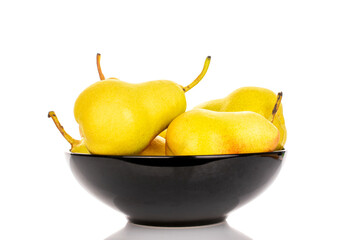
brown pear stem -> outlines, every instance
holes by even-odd
[[[274,107],[272,111],[272,118],[271,122],[273,123],[273,122],[275,118],[275,116],[280,106],[282,98],[282,94],[283,96],[282,92],[279,92],[277,95],[277,100]]]
[[[208,69],[210,63],[211,57],[212,56],[208,56],[205,61],[202,71],[196,79],[191,83],[188,86],[184,87],[183,88],[184,92],[186,92],[193,88],[196,85],[200,82],[205,75]]]
[[[70,143],[72,147],[72,149],[74,145],[80,142],[80,140],[77,140],[73,138],[65,131],[63,127],[60,123],[54,111],[51,111],[48,113],[48,117],[51,118],[60,132],[69,143]]]
[[[99,53],[97,53],[97,57],[96,60],[97,60],[96,62],[99,75],[100,79],[101,80],[105,80],[105,78],[102,72],[100,64],[101,54]]]

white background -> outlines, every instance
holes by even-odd
[[[275,92],[283,91],[284,114],[288,131],[287,158],[283,168],[273,185],[254,201],[232,213],[228,219],[230,225],[256,240],[339,239],[360,239],[360,233],[356,228],[360,225],[359,184],[360,157],[358,153],[360,130],[359,106],[360,100],[358,83],[360,78],[360,6],[358,1],[305,0],[301,1],[158,1],[33,1],[1,1],[0,6],[0,113],[1,158],[0,173],[0,239],[76,239],[96,240],[105,238],[126,224],[125,217],[88,194],[74,179],[64,157],[64,152],[70,147],[47,117],[48,110],[55,110],[66,131],[79,139],[78,128],[73,116],[73,104],[79,93],[87,86],[98,80],[95,59],[97,51],[102,54],[102,68],[106,77],[115,77],[133,83],[166,78],[185,86],[197,76],[207,55],[213,57],[207,74],[200,84],[187,93],[188,109],[204,101],[224,97],[241,86],[257,86],[269,88]]]

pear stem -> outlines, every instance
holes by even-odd
[[[100,79],[101,80],[105,80],[105,78],[102,72],[100,64],[101,55],[102,54],[98,53],[97,54],[96,62],[99,75]]]
[[[196,79],[191,83],[188,86],[184,87],[183,88],[184,92],[186,92],[193,88],[196,85],[200,82],[205,75],[208,69],[210,63],[211,57],[212,56],[208,56],[205,61],[202,71]]]
[[[72,149],[74,145],[80,142],[80,140],[77,140],[73,138],[65,131],[63,127],[60,123],[54,111],[50,111],[48,114],[48,117],[51,118],[60,132],[64,137],[71,145]]]
[[[281,103],[283,93],[281,92],[280,91],[277,95],[277,99],[274,107],[272,111],[272,118],[271,122],[273,123],[273,122],[275,118],[276,113],[277,113]]]

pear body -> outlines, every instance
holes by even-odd
[[[270,90],[265,88],[257,87],[243,87],[234,91],[226,97],[221,99],[212,100],[201,104],[195,107],[196,108],[206,109],[215,111],[226,112],[231,112],[250,111],[255,112],[263,116],[270,121],[272,120],[272,111],[276,102],[277,98],[277,94]],[[276,150],[283,149],[286,141],[287,136],[287,132],[284,119],[283,112],[283,108],[281,103],[280,106],[275,116],[273,123],[278,129],[280,134],[280,140]]]
[[[165,156],[165,139],[160,136],[156,136],[150,143],[143,151],[138,154],[138,155],[149,156]],[[82,140],[78,140],[77,144],[73,145],[73,147],[69,150],[73,153],[91,154],[90,153],[86,147],[84,139],[80,139]]]
[[[208,101],[196,106],[195,108],[199,108],[204,109],[215,111],[221,111],[222,107],[224,103],[223,104],[224,100],[222,99],[216,99],[214,100]]]
[[[78,123],[87,148],[91,154],[116,155],[132,155],[137,154],[144,150],[157,135],[166,128],[173,119],[185,111],[186,107],[185,95],[182,87],[171,81],[163,80],[153,81],[137,84],[132,84],[121,81],[117,79],[107,79],[95,83],[90,86],[81,93],[75,102],[74,111],[75,118]]]
[[[164,130],[158,135],[164,138],[165,139],[166,139],[166,135],[167,129]]]
[[[273,124],[261,115],[257,113],[248,111],[238,112],[219,112],[202,109],[196,109],[184,113],[171,122],[167,130],[166,147],[166,151],[167,155],[203,155],[232,154],[262,152],[269,152],[274,150],[278,144],[279,140],[279,131]]]
[[[159,136],[156,136],[151,142],[139,155],[146,156],[165,156],[165,140],[163,137]]]

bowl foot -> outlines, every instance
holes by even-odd
[[[160,227],[188,227],[199,226],[210,225],[220,223],[225,221],[226,217],[220,217],[220,218],[192,221],[149,221],[129,218],[128,221],[135,224],[142,225]]]
[[[222,222],[214,224],[198,226],[186,227],[161,227],[141,225],[128,222],[124,228],[105,239],[106,240],[159,240],[163,239],[182,240],[197,240],[201,239],[212,240],[251,240],[251,238],[236,230],[229,226],[226,221],[222,221]]]

